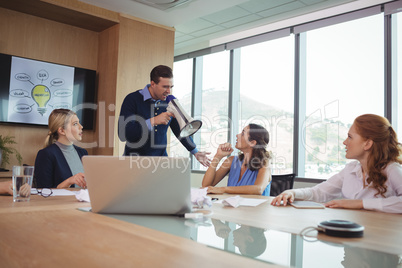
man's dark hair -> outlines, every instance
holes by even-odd
[[[171,68],[167,66],[163,65],[159,65],[155,67],[154,67],[151,72],[150,75],[150,80],[155,82],[157,84],[159,83],[160,77],[167,78],[173,78],[173,73]]]

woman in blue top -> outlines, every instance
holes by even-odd
[[[236,194],[252,194],[269,196],[270,190],[271,172],[269,166],[270,154],[266,149],[269,142],[269,132],[264,128],[256,124],[250,124],[245,127],[241,133],[237,135],[237,139],[235,147],[242,152],[237,156],[231,156],[224,160],[218,171],[216,169],[221,160],[225,157],[230,155],[234,150],[230,143],[221,144],[218,149],[209,167],[204,176],[202,183],[202,187],[208,187],[207,193],[219,194],[223,193]],[[215,187],[216,186],[229,172],[228,187]]]

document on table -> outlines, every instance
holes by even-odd
[[[309,201],[295,201],[292,203],[290,203],[290,205],[296,208],[314,209],[323,209],[326,207],[323,204],[315,202]]]
[[[71,191],[63,189],[52,189],[52,193],[51,196],[64,196],[75,195],[79,192],[77,191]],[[31,194],[37,194],[37,192],[36,188],[32,188],[31,190]]]
[[[71,191],[63,189],[52,189],[52,196],[64,196],[75,195],[79,192],[77,191]]]
[[[254,207],[259,205],[263,203],[269,201],[266,199],[262,199],[244,198],[239,198],[238,200],[238,204],[233,206],[236,206],[234,207],[241,206],[250,206]],[[223,200],[226,200],[224,199],[213,202],[215,203],[222,203]],[[235,197],[230,197],[232,198],[236,198],[237,196]]]
[[[247,198],[243,198],[240,203],[241,206],[257,206],[263,203],[268,201],[269,200],[263,199],[255,199]]]

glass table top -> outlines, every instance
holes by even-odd
[[[187,219],[175,216],[147,215],[127,215],[103,214],[106,216],[132,223],[167,233],[193,240],[213,248],[255,259],[263,262],[291,267],[324,267],[328,268],[337,267],[379,267],[383,268],[394,267],[402,267],[400,256],[362,248],[352,247],[341,244],[330,243],[311,238],[303,238],[302,236],[278,231],[258,228],[250,226],[237,224],[232,222],[227,222],[207,217],[199,219]]]

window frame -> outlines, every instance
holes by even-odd
[[[393,56],[396,52],[396,47],[393,26],[392,15],[402,11],[402,0],[390,3],[382,4],[314,21],[292,26],[255,36],[250,37],[186,54],[175,56],[174,61],[178,61],[190,58],[193,58],[193,77],[192,100],[193,102],[191,114],[201,114],[202,103],[197,103],[197,100],[201,100],[200,96],[202,87],[202,56],[225,50],[230,50],[229,91],[229,105],[228,118],[232,119],[230,123],[228,138],[230,140],[235,140],[235,130],[238,130],[239,118],[234,103],[239,102],[240,85],[239,81],[240,63],[240,47],[276,39],[294,33],[295,48],[294,97],[293,172],[297,174],[295,181],[299,182],[316,183],[324,181],[324,179],[314,178],[307,178],[304,176],[305,150],[302,143],[303,131],[301,122],[306,118],[306,87],[305,74],[306,70],[305,66],[306,60],[306,36],[305,32],[311,30],[378,14],[383,14],[384,18],[384,115],[395,127],[397,123],[397,94],[395,65]],[[196,173],[203,174],[205,171],[194,169],[194,157],[192,157],[193,164],[192,173]],[[200,141],[200,135],[194,134],[194,142]]]

